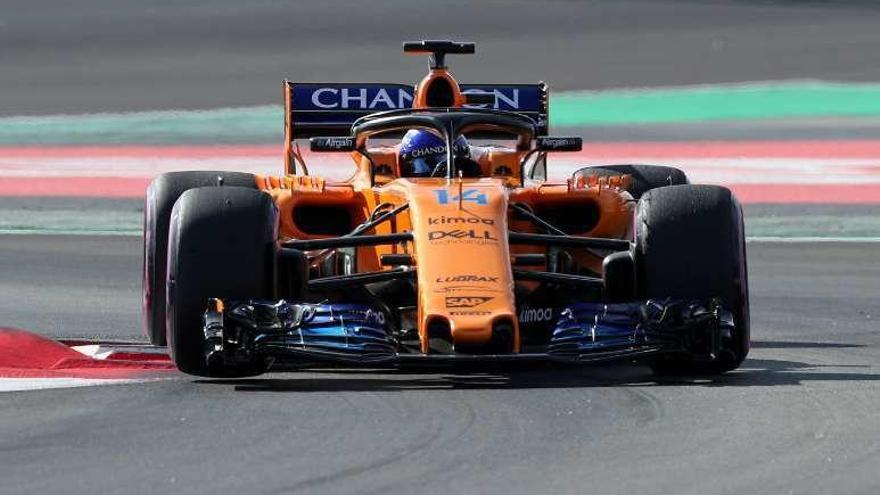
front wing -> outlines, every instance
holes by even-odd
[[[226,365],[250,363],[260,359],[283,363],[300,364],[326,361],[356,365],[392,365],[409,362],[462,362],[466,361],[547,360],[575,363],[585,363],[632,359],[663,353],[687,353],[700,360],[715,360],[724,350],[725,342],[729,341],[735,324],[731,313],[723,308],[717,300],[693,301],[666,299],[612,304],[580,303],[570,305],[561,312],[546,346],[514,354],[424,354],[404,345],[391,317],[379,308],[364,304],[318,304],[257,300],[224,302],[212,299],[204,318],[205,356],[209,364]]]

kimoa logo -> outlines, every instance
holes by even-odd
[[[492,276],[463,275],[453,276],[437,277],[436,279],[436,283],[445,283],[468,282],[498,283],[498,277]]]
[[[553,308],[524,308],[520,311],[519,318],[520,323],[531,323],[542,322],[551,320],[553,313]]]
[[[477,224],[494,225],[495,223],[494,219],[475,217],[460,217],[441,216],[437,217],[428,217],[428,225],[464,224]]]

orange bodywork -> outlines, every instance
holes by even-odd
[[[279,211],[279,241],[341,236],[368,220],[376,209],[409,205],[407,210],[370,230],[369,234],[413,233],[412,242],[356,248],[356,272],[372,272],[393,268],[382,264],[382,254],[411,254],[417,278],[417,300],[416,317],[422,352],[428,352],[427,330],[433,321],[445,319],[455,344],[481,344],[490,341],[493,327],[504,322],[514,328],[514,352],[520,351],[520,334],[511,261],[516,254],[548,254],[547,246],[508,245],[507,231],[538,232],[530,220],[517,217],[508,207],[516,202],[535,211],[570,219],[569,235],[624,239],[631,237],[633,202],[625,190],[627,176],[556,183],[525,180],[518,174],[526,151],[493,148],[485,150],[477,161],[484,172],[482,178],[401,178],[396,148],[369,149],[373,163],[358,153],[351,154],[357,172],[347,181],[332,182],[319,177],[291,174],[296,153],[291,141],[293,135],[289,119],[286,125],[284,176],[257,176],[257,186],[272,196]],[[455,80],[444,68],[433,69],[416,88],[413,103],[414,108],[428,107],[423,89],[437,78],[444,78],[452,85],[454,106],[466,104]],[[595,273],[602,273],[602,256],[583,249],[570,251],[577,264]],[[391,170],[392,174],[371,176],[371,170]],[[326,219],[343,219],[342,225],[328,226]],[[545,270],[541,266],[524,269]],[[520,282],[527,290],[530,282]]]

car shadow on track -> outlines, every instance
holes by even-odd
[[[761,387],[801,384],[816,381],[880,381],[880,374],[872,372],[873,366],[860,364],[838,364],[828,365],[786,360],[756,358],[746,360],[738,370],[718,376],[687,376],[655,375],[647,366],[632,364],[611,364],[578,366],[551,364],[509,365],[474,365],[440,368],[410,367],[392,370],[350,369],[316,369],[300,370],[294,373],[271,373],[259,378],[224,380],[198,380],[199,383],[227,385],[240,392],[357,392],[435,390],[488,390],[644,386]],[[823,347],[825,344],[794,343],[796,347]],[[834,344],[830,347],[862,347],[858,345]],[[775,348],[773,343],[767,348]]]
[[[819,349],[842,348],[854,348],[867,347],[862,344],[805,341],[770,341],[762,340],[760,341],[752,341],[750,345],[752,349]]]

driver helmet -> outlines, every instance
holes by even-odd
[[[447,151],[444,139],[431,131],[418,129],[408,130],[402,139],[399,149],[399,163],[402,177],[430,177],[438,165],[445,163],[447,159]],[[453,145],[453,152],[456,158],[470,158],[470,148],[465,136],[458,136]]]

